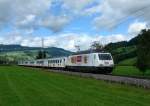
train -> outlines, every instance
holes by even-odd
[[[73,71],[88,72],[107,73],[111,73],[114,67],[114,62],[111,53],[105,52],[81,52],[77,53],[76,53],[69,56],[53,58],[42,59],[32,60],[20,61],[19,60],[18,65],[23,66],[35,67],[44,68],[60,69],[69,71]]]

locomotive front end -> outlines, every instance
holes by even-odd
[[[98,54],[99,62],[99,68],[107,72],[107,73],[111,73],[114,67],[114,62],[112,57],[110,53],[100,53]]]

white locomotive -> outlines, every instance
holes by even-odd
[[[45,59],[41,59],[29,61],[23,61],[19,62],[19,65],[28,66],[37,67],[54,68],[60,69],[59,68],[67,70],[75,71],[92,72],[107,73],[111,73],[113,69],[114,65],[113,59],[110,53],[101,53],[97,52],[89,53],[82,52],[84,53],[77,53],[73,55],[71,55],[67,57],[53,58]]]

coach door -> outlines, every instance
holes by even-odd
[[[65,57],[63,60],[62,58],[62,64],[64,68],[66,61]]]

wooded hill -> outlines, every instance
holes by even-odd
[[[135,36],[137,37],[130,39],[132,40],[126,41],[117,42],[115,43],[111,43],[105,46],[105,49],[110,52],[111,52],[115,61],[115,63],[119,63],[121,61],[131,58],[135,58],[137,55],[136,50],[137,52],[137,48],[136,47],[138,43],[139,36]]]
[[[39,47],[26,47],[18,45],[0,45],[0,60],[13,61],[23,60],[30,59],[35,59],[38,54],[39,51],[43,49]],[[54,57],[67,56],[71,54],[72,52],[65,50],[61,48],[51,47],[47,48],[44,48],[44,49],[46,52],[46,54],[48,58],[50,57]]]

